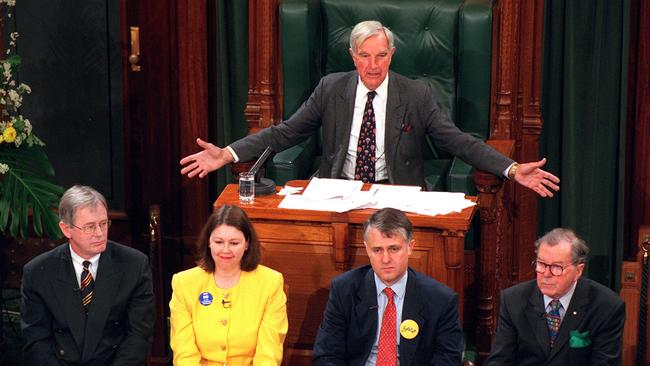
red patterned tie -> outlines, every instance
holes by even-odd
[[[376,366],[397,366],[396,334],[396,308],[393,298],[394,294],[393,290],[387,287],[383,290],[388,299],[388,303],[386,306],[383,316],[380,334],[379,338],[377,359]]]
[[[372,102],[376,94],[375,90],[367,93],[367,102],[364,110],[357,148],[357,152],[355,172],[355,180],[360,180],[366,183],[371,183],[375,182],[376,140],[376,126],[375,115]]]

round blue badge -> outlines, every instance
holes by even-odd
[[[202,292],[199,296],[199,301],[203,306],[207,306],[211,304],[213,300],[213,297],[211,293],[207,292]]]

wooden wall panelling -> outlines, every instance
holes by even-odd
[[[639,311],[641,307],[640,300],[640,295],[642,287],[643,252],[639,250],[635,258],[629,261],[624,261],[622,266],[620,295],[625,303],[626,311],[626,315],[625,326],[623,334],[623,347],[622,351],[623,365],[634,365],[637,357],[638,337]],[[650,236],[650,226],[642,226],[638,231],[638,239],[634,243],[638,249],[642,242],[647,241]],[[646,341],[645,364],[650,363],[650,322],[646,316],[646,333],[645,337]],[[650,314],[650,303],[646,303],[647,314]]]
[[[149,242],[149,205],[158,204],[161,212],[160,229],[163,234],[161,245],[166,251],[161,267],[165,269],[156,284],[156,297],[163,297],[155,311],[167,319],[171,275],[183,267],[183,242],[194,243],[186,238],[195,235],[203,224],[210,210],[206,180],[189,180],[180,176],[178,162],[181,156],[196,152],[195,137],[207,135],[207,33],[206,0],[121,0],[122,14],[122,58],[124,87],[125,185],[131,232],[135,241],[146,246]],[[132,25],[140,28],[140,71],[132,71],[128,59],[131,52],[129,29]],[[160,352],[155,359],[164,364],[164,353]],[[158,329],[166,329],[166,323],[158,319]],[[167,341],[157,343],[158,348],[167,347]]]
[[[178,161],[181,157],[199,151],[194,139],[199,136],[208,137],[208,56],[207,5],[205,0],[198,1],[192,0],[182,0],[177,3],[177,46],[178,50],[176,63],[178,71],[178,123],[175,131],[179,139],[179,150],[170,173],[176,177],[180,176]],[[208,192],[208,179],[189,179],[182,177],[180,184],[180,216],[182,241],[185,247],[193,247],[195,239],[211,211],[210,199]],[[192,250],[184,250],[184,263],[193,263]]]

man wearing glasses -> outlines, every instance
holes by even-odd
[[[499,322],[490,355],[486,361],[486,365],[571,365],[620,365],[622,334],[625,317],[625,307],[623,301],[609,288],[585,278],[581,278],[589,250],[584,241],[569,229],[557,228],[546,234],[535,242],[537,258],[533,263],[537,278],[506,289],[501,294]]]
[[[143,365],[151,344],[153,331],[153,302],[152,279],[147,257],[139,251],[108,240],[108,232],[111,222],[108,218],[106,199],[91,187],[76,185],[67,190],[61,199],[59,207],[60,228],[68,242],[38,256],[25,265],[22,280],[22,292],[21,325],[25,342],[24,353],[27,365]]]

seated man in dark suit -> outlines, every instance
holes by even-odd
[[[25,342],[24,352],[27,365],[82,365],[105,366],[143,365],[151,345],[153,332],[153,302],[152,279],[147,257],[139,251],[107,240],[108,229],[111,223],[107,215],[107,206],[105,198],[93,188],[85,186],[73,186],[64,193],[59,205],[60,227],[68,242],[38,256],[25,265],[22,280],[22,329]]]
[[[538,279],[516,285],[503,291],[501,295],[499,321],[490,356],[486,361],[487,365],[511,365],[515,366],[538,365],[576,366],[583,365],[620,365],[622,334],[625,317],[625,307],[623,301],[610,289],[589,279],[581,278],[588,254],[588,247],[572,230],[557,228],[544,235],[535,242],[537,257],[534,263]]]
[[[426,135],[439,148],[457,156],[474,167],[511,179],[545,197],[550,197],[559,189],[557,177],[541,169],[547,160],[522,164],[502,155],[481,140],[459,130],[450,119],[446,111],[439,106],[428,85],[388,70],[395,50],[393,33],[378,21],[365,21],[357,24],[351,31],[349,52],[356,66],[356,71],[333,73],[323,77],[311,96],[288,120],[234,142],[223,149],[198,138],[196,143],[204,150],[181,159],[183,175],[204,177],[209,173],[233,162],[248,161],[260,156],[267,146],[274,152],[280,152],[303,141],[321,129],[322,133],[322,157],[318,174],[322,178],[337,178],[407,185],[424,186],[424,163],[422,157],[422,148],[426,143]]]
[[[451,289],[423,274],[408,268],[408,260],[415,244],[412,225],[404,213],[395,209],[388,208],[377,211],[364,225],[364,241],[371,265],[354,269],[335,278],[331,284],[329,298],[314,344],[313,365],[385,365],[396,366],[399,359],[400,365],[459,365],[461,361],[462,337],[458,314],[458,297]]]

